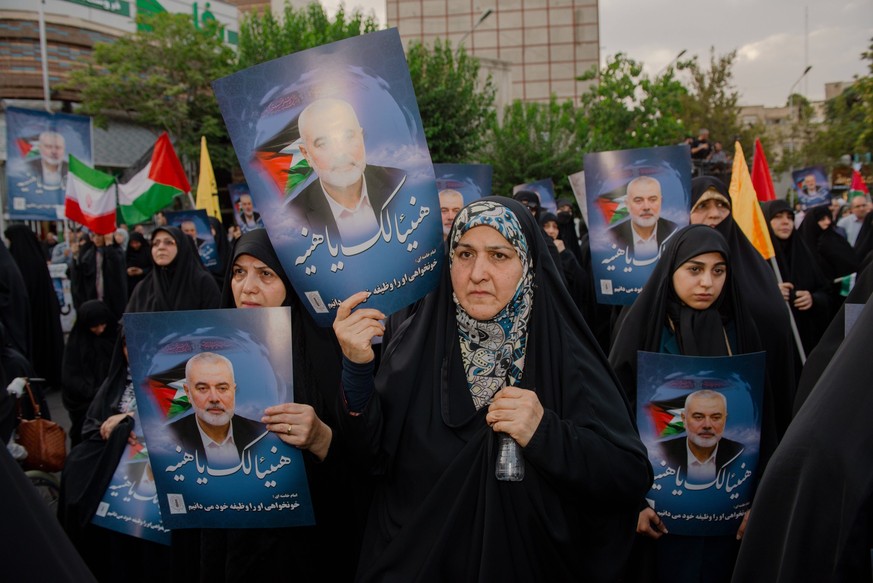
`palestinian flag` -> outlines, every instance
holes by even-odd
[[[869,195],[869,190],[861,175],[857,170],[853,170],[851,187],[848,193],[848,200],[851,201],[856,196],[860,196]]]
[[[170,141],[168,134],[164,132],[159,137],[154,146],[141,157],[118,181],[118,199],[124,221],[129,224],[137,224],[149,219],[153,214],[169,206],[175,196],[189,192],[191,188],[181,164]]]
[[[65,200],[65,214],[66,218],[80,223],[98,235],[103,235],[113,233],[116,227],[116,197],[114,185],[116,179],[111,175],[95,170],[79,160],[75,156],[69,155],[69,171],[67,180]]]

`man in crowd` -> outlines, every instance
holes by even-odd
[[[463,196],[459,191],[452,189],[443,189],[439,193],[444,239],[447,237],[452,226],[456,216],[464,206]]]
[[[865,217],[869,211],[869,206],[866,196],[859,195],[852,198],[850,205],[850,214],[844,217],[838,221],[837,226],[845,231],[849,243],[854,245],[856,241]]]

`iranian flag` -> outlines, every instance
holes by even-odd
[[[148,151],[123,175],[118,184],[118,200],[125,222],[129,224],[137,224],[148,220],[154,213],[165,208],[171,204],[174,197],[190,191],[190,186],[182,166],[172,146],[168,135],[165,131],[159,137],[154,146]]]
[[[101,235],[113,233],[116,227],[116,198],[114,184],[116,179],[111,175],[95,170],[79,160],[75,156],[69,155],[69,168],[65,198],[65,216],[69,219],[80,223],[95,233]]]

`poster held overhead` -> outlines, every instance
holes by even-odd
[[[419,299],[437,285],[444,258],[437,186],[398,31],[391,29],[340,41],[270,61],[216,81],[213,86],[234,147],[253,198],[280,259],[298,295],[319,325],[330,326],[341,301],[361,290],[371,293],[366,305],[389,314]]]

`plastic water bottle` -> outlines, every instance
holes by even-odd
[[[497,437],[497,460],[495,474],[498,481],[522,481],[524,477],[524,459],[519,445],[509,434],[500,432]]]

